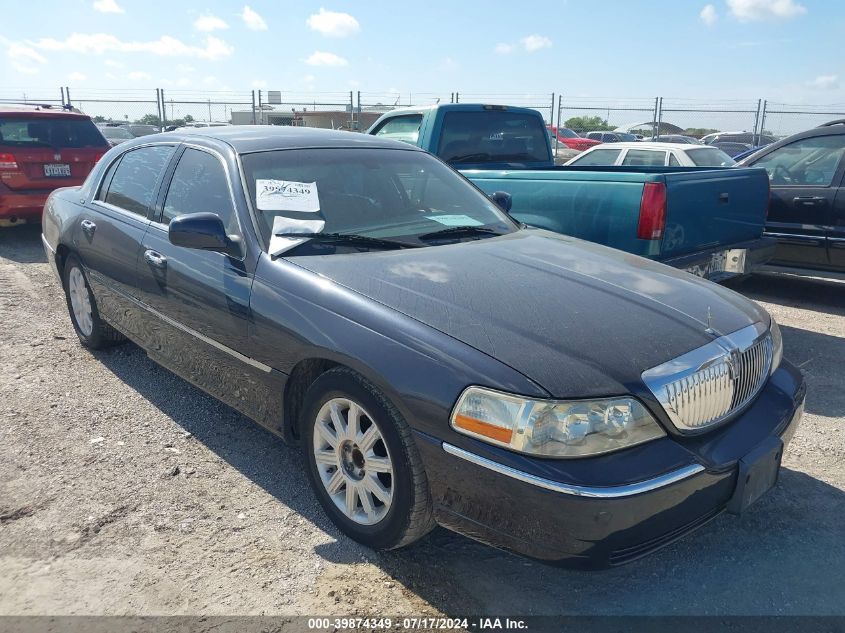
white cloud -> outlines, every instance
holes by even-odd
[[[520,42],[525,50],[529,52],[533,52],[545,48],[552,47],[552,41],[547,37],[535,34],[532,34],[521,39]]]
[[[499,54],[508,54],[514,51],[514,47],[512,44],[504,43],[498,43],[495,48],[495,52]]]
[[[31,47],[16,42],[12,42],[0,37],[0,43],[7,45],[6,56],[12,68],[22,74],[38,74],[40,65],[47,63],[47,59]]]
[[[126,12],[121,6],[117,4],[116,0],[97,0],[93,3],[93,7],[96,11],[104,13],[114,13],[118,14]]]
[[[266,21],[256,12],[247,5],[245,5],[241,14],[241,16],[245,24],[250,30],[259,31],[267,30],[268,28]]]
[[[807,8],[793,0],[727,0],[727,4],[732,15],[742,22],[771,19],[786,19],[807,13]]]
[[[104,61],[104,65],[113,68],[123,68],[124,64],[115,60],[111,59],[109,59]]]
[[[252,83],[252,87],[258,89],[266,89],[268,85],[267,81],[265,80],[253,80]]]
[[[328,11],[320,7],[318,14],[312,14],[307,20],[307,25],[313,30],[330,37],[346,37],[360,32],[360,24],[353,16],[347,13]]]
[[[813,80],[807,83],[808,86],[812,88],[824,90],[829,90],[837,88],[839,84],[837,75],[819,75]]]
[[[714,25],[718,19],[718,15],[715,7],[711,4],[706,4],[702,9],[699,15],[700,19],[705,25],[710,26]]]
[[[71,82],[79,82],[83,81],[87,79],[86,75],[80,72],[74,72],[70,73],[67,78]]]
[[[28,42],[31,46],[42,50],[68,52],[100,55],[113,52],[130,53],[147,53],[161,56],[182,57],[194,57],[203,59],[214,60],[231,55],[234,50],[231,45],[213,36],[207,36],[204,47],[191,46],[171,36],[161,36],[158,40],[144,41],[123,41],[111,34],[100,33],[88,34],[75,33],[62,40],[43,38],[34,42]]]
[[[141,71],[135,71],[128,73],[127,78],[133,81],[142,81],[151,79],[151,75],[145,72]]]
[[[347,66],[349,61],[333,53],[320,51],[316,51],[305,60],[305,63],[312,66],[335,66],[333,67]]]
[[[224,30],[229,28],[229,25],[222,19],[216,16],[208,14],[210,15],[202,15],[195,20],[194,25],[195,29],[202,32],[211,32],[217,30]]]

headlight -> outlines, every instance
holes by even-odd
[[[777,323],[773,317],[771,317],[770,326],[770,331],[773,349],[772,355],[771,374],[775,371],[781,363],[783,355],[783,343],[780,329]]]
[[[477,387],[470,387],[463,392],[451,416],[450,425],[458,432],[526,454],[549,457],[584,457],[619,450],[664,436],[665,432],[639,401],[630,397],[575,401],[534,400]]]

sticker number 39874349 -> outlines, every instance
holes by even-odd
[[[320,208],[316,182],[309,183],[292,181],[269,179],[256,179],[256,205],[259,210],[274,211],[318,212]]]

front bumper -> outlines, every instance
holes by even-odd
[[[613,469],[614,454],[582,460],[519,459],[522,467],[514,467],[513,453],[501,449],[498,460],[492,450],[469,438],[456,439],[455,444],[418,433],[418,443],[425,463],[435,507],[435,517],[441,525],[486,543],[548,562],[583,568],[601,568],[630,562],[663,546],[700,527],[726,509],[737,485],[738,460],[774,436],[788,444],[800,420],[806,388],[801,373],[784,361],[752,406],[738,418],[720,429],[695,438],[666,437],[663,451],[634,447],[616,454],[616,461],[643,473],[656,466],[637,462],[659,460],[664,453],[671,467],[644,479],[632,481],[629,474],[617,470],[618,485],[607,484],[608,465]],[[601,485],[590,485],[583,479],[592,462]],[[567,481],[561,476],[572,467],[575,460],[580,473],[577,482]],[[687,463],[677,463],[679,449],[688,456]]]
[[[733,277],[754,272],[774,257],[777,246],[777,240],[769,237],[762,237],[757,239],[732,245],[716,250],[709,250],[663,260],[661,262],[713,281],[721,281]]]

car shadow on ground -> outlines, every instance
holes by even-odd
[[[784,357],[802,370],[809,386],[805,406],[805,412],[834,418],[845,417],[845,393],[841,388],[843,365],[845,361],[845,338],[789,326],[780,326],[784,343]]]
[[[19,263],[46,263],[46,256],[41,245],[41,224],[22,224],[11,227],[0,227],[0,256]]]
[[[838,582],[845,556],[845,493],[810,475],[784,468],[779,485],[741,517],[722,515],[695,533],[646,558],[623,567],[597,572],[580,572],[552,567],[497,550],[439,528],[413,546],[390,552],[375,552],[349,542],[329,523],[308,486],[298,450],[284,445],[278,438],[149,360],[140,349],[131,344],[96,355],[106,367],[224,460],[270,494],[336,539],[315,549],[323,559],[340,565],[360,563],[362,557],[379,567],[405,589],[446,614],[674,614],[845,614],[845,585]],[[150,372],[163,373],[151,381]]]
[[[724,284],[751,299],[784,306],[816,311],[839,316],[845,315],[845,282],[836,280],[804,277],[782,274],[756,274],[735,282]]]

